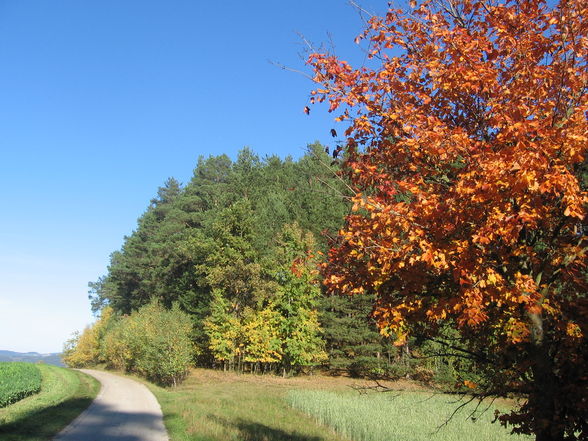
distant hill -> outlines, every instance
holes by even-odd
[[[14,361],[18,361],[35,363],[42,362],[42,363],[64,367],[64,365],[61,359],[61,353],[41,354],[36,352],[32,352],[22,353],[4,350],[0,350],[0,362]]]

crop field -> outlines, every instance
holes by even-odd
[[[19,362],[0,362],[0,408],[3,408],[24,398],[39,392],[41,389],[42,376],[37,366],[29,363]]]
[[[471,402],[452,415],[455,410],[464,402],[453,396],[421,392],[393,392],[362,394],[354,393],[338,393],[327,391],[293,390],[288,393],[287,400],[291,406],[315,418],[317,423],[331,427],[338,433],[347,438],[357,441],[457,441],[467,439],[474,439],[478,441],[530,441],[531,437],[511,435],[508,430],[496,423],[492,424],[495,408],[487,403],[477,406],[478,402]]]
[[[91,377],[81,372],[50,365],[39,364],[41,365],[29,365],[38,368],[41,374],[42,384],[40,392],[0,409],[0,440],[13,441],[45,441],[51,438],[86,408],[97,394],[99,389],[99,383]]]

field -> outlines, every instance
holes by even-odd
[[[513,435],[496,424],[492,424],[495,407],[482,403],[479,407],[477,402],[471,402],[451,396],[426,392],[394,392],[362,394],[352,393],[336,393],[325,391],[298,390],[289,392],[287,400],[292,406],[314,417],[316,421],[334,428],[337,432],[356,441],[427,441],[431,440],[448,441],[457,441],[465,439],[474,439],[478,441],[526,441],[532,438]],[[453,416],[453,411],[464,404]]]
[[[312,418],[290,407],[284,399],[290,389],[314,383],[305,379],[284,379],[277,377],[232,374],[197,368],[184,383],[176,388],[165,389],[149,385],[156,396],[163,410],[165,423],[172,441],[212,441],[253,440],[276,441],[344,441],[330,429],[315,423]]]
[[[49,365],[35,365],[39,370],[42,377],[41,392],[23,399],[0,410],[0,439],[14,441],[43,441],[48,440],[70,422],[91,403],[99,389],[99,383],[91,377],[80,372]]]
[[[374,441],[411,441],[428,440],[449,441],[466,439],[506,441],[526,441],[526,438],[508,435],[508,431],[498,425],[489,423],[493,416],[491,409],[474,422],[467,418],[470,412],[460,412],[445,426],[439,427],[459,404],[454,397],[433,395],[410,383],[394,384],[407,390],[401,394],[383,393],[361,395],[351,387],[369,385],[366,381],[318,376],[285,379],[277,377],[233,374],[201,369],[195,369],[185,383],[176,388],[165,389],[149,385],[161,404],[171,441],[261,440],[266,441],[333,441],[337,440]],[[356,431],[346,431],[341,424],[345,422]],[[319,408],[333,417],[319,416]]]
[[[5,407],[26,397],[38,393],[41,389],[41,373],[35,365],[29,363],[17,362],[0,362],[0,408]]]

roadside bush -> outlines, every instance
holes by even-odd
[[[125,371],[132,371],[134,366],[134,359],[135,355],[132,347],[133,341],[133,336],[131,326],[131,320],[126,316],[118,319],[112,328],[104,336],[101,346],[101,352],[107,367],[113,369]]]
[[[69,340],[65,343],[62,355],[62,360],[68,367],[75,368],[81,368],[95,365],[98,359],[99,349],[99,342],[94,327],[89,326],[85,328],[81,334],[77,333]]]
[[[169,311],[158,303],[151,303],[138,311],[134,318],[138,322],[137,330],[142,331],[139,337],[135,342],[137,351],[135,370],[140,374],[159,383],[170,385],[175,385],[187,375],[193,356],[193,345],[189,337],[192,327],[191,317],[181,311],[176,304]]]
[[[148,379],[164,385],[175,385],[183,379],[187,374],[194,355],[194,347],[190,339],[192,324],[190,317],[179,309],[177,305],[168,310],[157,302],[153,302],[123,318],[105,334],[103,341],[103,353],[108,366],[136,373]]]
[[[104,362],[107,367],[135,373],[163,385],[175,385],[186,376],[194,356],[194,346],[191,340],[192,324],[191,318],[175,304],[170,310],[155,301],[126,316],[114,316],[111,308],[107,307],[102,310],[100,318],[94,325],[86,328],[81,335],[76,335],[65,344],[62,358],[67,365],[75,368],[92,366]]]
[[[103,339],[108,330],[113,325],[113,309],[107,306],[100,312],[100,317],[93,325],[86,327],[81,334],[75,333],[72,338],[65,343],[62,354],[62,361],[69,367],[76,368],[80,368],[93,366],[100,362],[104,361],[102,346]]]

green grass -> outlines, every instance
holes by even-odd
[[[18,401],[28,396],[38,393],[41,389],[41,383],[42,377],[39,369],[33,364],[21,362],[0,362],[0,408],[5,407]]]
[[[148,385],[156,396],[163,410],[165,423],[171,441],[296,441],[339,441],[344,440],[329,428],[319,425],[310,417],[290,407],[285,400],[288,390],[310,384],[304,379],[284,379],[266,376],[243,375],[198,369],[181,385],[175,388],[164,389],[153,385]]]
[[[287,400],[293,407],[313,416],[318,423],[330,426],[340,434],[356,441],[458,441],[471,439],[478,441],[526,441],[532,438],[509,434],[509,431],[498,424],[491,423],[494,417],[494,408],[482,403],[476,412],[476,402],[469,403],[451,417],[452,413],[464,402],[452,396],[422,392],[380,393],[361,394],[355,393],[337,393],[326,391],[297,390],[289,392]]]
[[[14,441],[37,441],[48,440],[68,424],[90,404],[99,391],[100,385],[96,380],[89,376],[80,372],[49,365],[36,365],[41,372],[42,380],[41,391],[36,395],[31,396],[0,410],[0,439]]]
[[[429,393],[415,383],[401,382],[387,385],[407,389],[405,392],[360,394],[352,389],[373,386],[373,382],[337,377],[312,376],[285,379],[273,376],[242,375],[196,368],[184,383],[175,388],[162,388],[135,377],[146,384],[156,396],[163,410],[165,423],[171,441],[397,441],[460,441],[470,439],[482,441],[526,441],[532,438],[513,435],[498,424],[492,424],[493,408],[476,415],[475,423],[469,417],[475,406],[474,402],[456,414],[447,425],[443,425],[460,403],[456,397]],[[487,405],[482,405],[479,410],[486,409]]]

